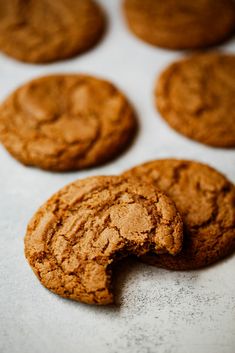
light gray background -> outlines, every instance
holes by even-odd
[[[57,352],[138,353],[235,353],[235,255],[213,267],[199,271],[180,273],[170,272],[126,260],[120,265],[120,269],[115,276],[117,281],[116,289],[117,299],[120,305],[115,307],[93,307],[62,299],[51,293],[40,285],[24,258],[23,239],[27,223],[38,207],[56,190],[71,181],[91,175],[116,174],[138,163],[151,159],[163,157],[176,157],[194,159],[208,163],[226,174],[231,180],[235,181],[235,152],[231,150],[213,149],[189,140],[172,131],[161,119],[154,109],[152,92],[155,78],[166,65],[184,54],[182,53],[158,49],[139,41],[128,32],[123,21],[118,0],[102,0],[110,21],[108,32],[100,45],[91,52],[71,60],[49,65],[32,65],[20,63],[0,55],[0,99],[2,99],[16,87],[31,78],[43,74],[54,72],[84,72],[107,78],[119,86],[128,96],[135,106],[141,123],[141,130],[135,143],[129,151],[115,161],[104,167],[88,171],[63,174],[54,174],[23,166],[8,155],[4,149],[0,147],[0,329],[0,353],[53,353]],[[221,49],[231,52],[235,51],[234,41],[224,45]]]

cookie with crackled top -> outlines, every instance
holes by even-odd
[[[143,261],[161,267],[174,270],[191,270],[203,267],[216,262],[235,251],[235,186],[223,175],[214,169],[204,164],[198,162],[170,159],[153,161],[136,167],[126,172],[125,176],[138,178],[143,182],[149,182],[166,193],[175,203],[182,217],[184,226],[184,241],[182,251],[175,256],[165,254],[156,256],[155,254],[143,256]]]
[[[157,82],[155,93],[156,105],[162,116],[169,125],[178,132],[192,139],[211,146],[228,148],[235,147],[235,112],[234,108],[235,86],[235,55],[218,53],[206,53],[190,57],[171,64],[161,75]]]
[[[75,75],[52,75],[35,79],[19,88],[4,101],[0,108],[0,140],[6,148],[14,157],[25,165],[34,166],[53,171],[77,170],[99,165],[111,160],[121,153],[131,143],[136,131],[137,123],[134,111],[125,97],[115,86],[108,82],[94,77],[73,74]]]
[[[167,253],[174,255],[180,251],[182,244],[183,227],[181,217],[174,204],[166,195],[152,186],[134,179],[129,180],[120,176],[99,176],[76,181],[64,187],[48,200],[35,214],[28,226],[25,238],[25,255],[34,272],[44,286],[53,292],[61,296],[91,304],[108,304],[113,302],[112,283],[112,264],[130,254],[138,256],[146,254],[150,250],[158,254]]]
[[[103,11],[95,1],[91,0],[58,0],[54,1],[46,0],[6,0],[0,0],[0,50],[10,56],[19,60],[32,63],[42,63],[55,61],[65,59],[88,50],[96,44],[100,39],[105,29],[105,17]]]
[[[123,4],[124,12],[130,30],[139,38],[153,45],[165,48],[174,49],[195,49],[202,48],[217,44],[229,38],[233,35],[235,28],[235,5],[233,0],[198,0],[194,1],[186,0],[124,0]]]

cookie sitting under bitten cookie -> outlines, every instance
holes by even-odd
[[[184,225],[184,238],[182,251],[174,257],[167,254],[157,255],[153,254],[144,256],[142,260],[147,263],[173,270],[192,270],[212,264],[220,260],[235,251],[235,186],[223,175],[214,169],[204,164],[192,161],[168,159],[163,159],[150,162],[137,166],[123,174],[126,176],[138,178],[141,182],[149,183],[164,192],[174,201],[176,206],[182,217]]]

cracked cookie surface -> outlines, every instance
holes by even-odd
[[[235,112],[233,108],[235,93],[235,55],[212,53],[196,55],[171,64],[161,75],[157,83],[155,93],[156,101],[156,105],[162,116],[169,124],[173,128],[177,131],[190,138],[211,146],[220,147],[235,147]]]
[[[201,48],[220,43],[231,36],[235,28],[235,6],[233,0],[199,0],[195,1],[181,0],[125,0],[123,4],[124,11],[129,28],[136,36],[149,43],[161,47],[173,49],[192,49]]]
[[[148,255],[143,258],[143,261],[162,267],[175,270],[193,270],[211,264],[232,253],[235,249],[235,187],[221,174],[214,169],[206,165],[197,162],[168,159],[170,160],[157,160],[136,167],[125,173],[126,176],[133,176],[138,178],[143,182],[149,182],[166,193],[175,203],[182,217],[184,225],[184,241],[182,250],[177,256],[163,255]]]
[[[9,152],[17,159],[26,165],[35,166],[45,169],[55,171],[75,170],[102,164],[114,158],[123,151],[132,140],[136,132],[137,124],[134,111],[124,96],[117,88],[107,81],[84,75],[53,75],[36,79],[18,88],[0,107],[0,140]]]
[[[173,203],[167,196],[150,185],[141,182],[120,177],[93,177],[77,181],[66,186],[49,199],[37,212],[28,225],[25,241],[25,255],[38,278],[44,286],[61,296],[91,304],[107,304],[113,302],[113,295],[111,289],[111,267],[112,263],[129,254],[140,256],[151,250],[157,253],[166,253],[175,254],[181,250],[183,229],[181,218]]]
[[[105,20],[103,12],[96,2],[92,0],[58,0],[54,1],[46,0],[35,1],[31,0],[0,0],[0,50],[10,56],[22,61],[37,63],[49,62],[64,59],[85,51],[94,46],[103,34],[105,27]]]

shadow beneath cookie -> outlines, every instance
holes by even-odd
[[[112,281],[112,285],[114,296],[115,307],[118,308],[122,307],[125,289],[130,278],[130,277],[135,275],[135,274],[143,264],[140,264],[137,259],[133,256],[129,256],[116,263],[113,267]]]
[[[215,268],[219,266],[223,265],[229,261],[234,257],[235,257],[235,251],[232,251],[231,253],[223,257],[215,262],[200,268],[193,270],[200,273],[200,272]],[[180,271],[183,272],[188,272],[186,271]]]
[[[195,54],[200,54],[208,52],[218,52],[223,51],[224,47],[228,46],[233,45],[235,44],[235,30],[233,30],[230,34],[215,43],[199,48],[187,49],[178,49],[178,51],[187,56],[191,56]],[[175,49],[165,48],[170,51],[175,51]]]
[[[137,273],[139,273],[142,267],[146,266],[138,261],[135,257],[129,256],[122,259],[113,264],[112,269],[112,276],[111,291],[114,297],[114,303],[107,305],[94,305],[90,306],[85,304],[86,306],[91,308],[94,312],[102,314],[107,314],[107,315],[115,313],[117,314],[121,311],[124,304],[124,298],[127,293],[128,286],[131,280],[136,277]]]
[[[235,252],[234,248],[226,255],[221,255],[221,258],[214,261],[214,262],[207,264],[203,265],[203,266],[186,269],[168,268],[159,264],[154,264],[152,261],[152,263],[145,260],[145,261],[140,258],[138,261],[139,261],[147,266],[151,266],[153,268],[157,268],[160,270],[165,271],[171,273],[185,273],[183,274],[190,273],[200,273],[210,269],[215,268],[224,264],[231,260],[235,256]],[[158,256],[154,254],[151,254],[151,256],[156,257],[154,256]]]

